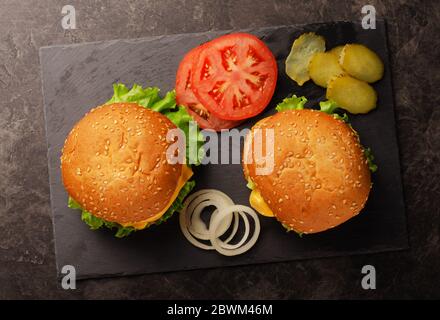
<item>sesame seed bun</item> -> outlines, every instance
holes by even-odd
[[[244,176],[251,179],[267,204],[279,221],[287,227],[301,233],[314,233],[326,230],[341,224],[359,213],[366,203],[371,187],[371,180],[369,168],[357,135],[347,124],[323,112],[307,109],[280,112],[261,121],[252,128],[251,133],[257,128],[263,129],[268,128],[274,129],[274,171],[268,175],[258,175],[256,171],[255,157],[251,151],[252,137],[249,133],[245,143],[243,160],[247,159],[248,165],[243,161]],[[263,138],[263,146],[267,142]]]
[[[134,103],[115,103],[97,107],[84,116],[72,129],[65,142],[61,158],[61,167],[63,183],[70,196],[74,199],[85,209],[97,217],[120,224],[143,221],[154,216],[162,211],[169,202],[176,188],[182,169],[182,164],[170,164],[166,157],[166,150],[172,142],[166,142],[167,131],[176,127],[168,118],[161,114],[142,107]]]

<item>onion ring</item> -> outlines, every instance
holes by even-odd
[[[212,222],[210,230],[211,235],[210,239],[211,243],[215,250],[224,255],[228,256],[232,256],[241,254],[249,250],[256,242],[258,238],[261,229],[259,220],[258,216],[252,208],[246,206],[240,205],[233,205],[223,210],[219,211],[218,215],[215,216]],[[238,211],[244,218],[246,213],[254,219],[255,225],[254,233],[250,239],[247,243],[237,248],[231,249],[227,249],[222,246],[223,241],[215,237],[215,231],[222,219],[226,217],[228,213]],[[247,240],[249,233],[246,236],[246,234],[241,238]],[[247,224],[248,229],[250,224]],[[249,231],[249,229],[246,230]]]
[[[230,256],[241,254],[249,250],[257,241],[260,231],[260,225],[258,217],[254,210],[249,207],[241,205],[235,205],[230,197],[220,191],[213,189],[205,189],[194,193],[185,200],[184,204],[179,216],[179,222],[182,233],[190,243],[199,248],[207,250],[215,250],[223,255]],[[235,236],[238,230],[241,216],[242,220],[243,218],[245,231],[240,240],[235,244],[229,244]],[[201,219],[201,215],[204,209],[212,205],[216,208],[212,213],[208,225]],[[250,225],[248,215],[252,217],[255,223],[254,231],[252,236],[249,241],[250,231]],[[226,240],[219,239],[231,228],[232,223],[232,230]],[[210,241],[210,244],[202,243],[200,240]]]

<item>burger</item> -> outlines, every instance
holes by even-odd
[[[293,96],[284,100],[277,108],[279,112],[258,122],[247,135],[243,152],[243,166],[244,174],[252,191],[250,197],[250,205],[263,215],[275,217],[287,229],[302,234],[317,233],[337,226],[357,215],[366,204],[372,184],[370,170],[374,172],[377,168],[372,162],[372,156],[368,149],[364,149],[360,143],[358,134],[346,121],[347,117],[334,113],[337,107],[332,101],[321,103],[321,110],[304,109],[306,98]],[[273,132],[273,169],[267,174],[258,174],[259,159],[255,150],[256,145],[255,132],[259,129],[263,132],[261,142],[266,148],[269,141],[265,133],[268,128]]]
[[[167,150],[174,141],[167,141],[167,132],[172,129],[185,129],[191,119],[183,108],[176,107],[174,93],[170,92],[161,100],[158,88],[143,88],[136,85],[129,91],[124,85],[114,85],[115,92],[112,99],[107,103],[90,110],[73,128],[66,138],[61,157],[61,170],[63,183],[69,196],[69,207],[82,210],[82,220],[93,229],[104,227],[117,228],[116,237],[123,237],[134,231],[143,229],[154,224],[159,224],[166,220],[176,211],[181,209],[183,200],[195,185],[190,179],[193,173],[189,165],[188,155],[185,155],[183,163],[168,161]]]

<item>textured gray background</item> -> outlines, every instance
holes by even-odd
[[[440,165],[440,114],[438,92],[440,73],[439,63],[440,3],[436,1],[368,1],[376,6],[379,16],[387,19],[395,95],[398,132],[407,209],[411,250],[400,252],[221,269],[216,269],[79,282],[77,291],[63,291],[54,277],[55,269],[51,221],[50,217],[46,151],[38,53],[39,46],[177,33],[302,23],[360,18],[360,10],[365,1],[246,1],[71,1],[77,10],[78,30],[64,31],[60,23],[63,1],[9,1],[0,2],[0,260],[0,298],[398,298],[440,298],[440,266]],[[378,290],[365,292],[360,285],[360,269],[365,264],[374,264],[378,273]]]
[[[244,123],[240,128],[248,128],[264,117],[273,114],[275,105],[292,92],[308,97],[310,106],[317,106],[319,100],[324,99],[325,91],[311,82],[301,87],[294,85],[284,72],[285,60],[290,51],[292,41],[302,33],[312,30],[325,37],[327,49],[344,42],[359,42],[374,50],[386,64],[384,78],[373,86],[380,97],[379,107],[368,115],[350,115],[350,122],[358,132],[364,145],[371,147],[380,169],[373,176],[373,188],[362,214],[342,226],[320,234],[301,238],[284,232],[275,219],[260,219],[262,230],[257,244],[247,253],[234,258],[221,256],[215,252],[208,253],[193,246],[185,239],[179,229],[177,216],[160,227],[137,233],[123,240],[110,236],[108,232],[92,232],[81,220],[78,212],[74,213],[67,206],[67,194],[61,181],[60,162],[61,150],[66,137],[75,123],[93,106],[103,104],[112,94],[112,85],[116,80],[126,84],[139,83],[146,85],[156,85],[164,91],[171,90],[175,84],[175,73],[184,53],[199,44],[218,36],[222,32],[190,33],[143,38],[135,40],[120,40],[71,45],[45,47],[40,50],[48,155],[51,204],[54,222],[55,255],[59,273],[64,265],[74,265],[77,269],[77,277],[82,279],[116,275],[127,275],[262,263],[396,250],[408,248],[408,241],[397,144],[392,90],[384,21],[377,21],[377,30],[364,30],[360,23],[355,24],[347,22],[269,27],[247,30],[263,39],[277,59],[279,76],[277,86],[272,101],[263,113]],[[196,189],[214,188],[223,191],[230,196],[235,203],[249,204],[249,191],[243,178],[242,166],[238,163],[227,165],[206,165],[194,168]],[[237,144],[232,150],[241,150]]]

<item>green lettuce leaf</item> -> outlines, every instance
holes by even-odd
[[[348,123],[348,116],[345,112],[341,115],[335,112],[339,108],[335,102],[331,100],[326,100],[328,101],[322,101],[319,103],[320,109],[320,111],[324,112],[328,114],[333,115],[334,118]]]
[[[143,106],[147,108],[152,108],[154,104],[160,100],[159,92],[160,90],[156,87],[149,87],[144,89],[140,86],[136,84],[132,85],[134,86],[130,90],[123,84],[118,83],[113,85],[114,93],[112,97],[107,103],[107,104],[119,102],[133,102]]]
[[[372,153],[371,149],[369,147],[367,148],[363,147],[363,151],[368,163],[369,168],[372,173],[373,171],[373,173],[377,171],[378,167],[373,161],[375,157],[374,156]]]
[[[307,100],[304,96],[300,97],[298,97],[295,95],[291,96],[293,97],[288,97],[286,98],[280,103],[276,106],[276,110],[279,112],[289,110],[299,110],[304,109],[304,106],[307,101]]]
[[[120,238],[126,237],[127,236],[133,232],[137,230],[136,229],[132,227],[126,227],[118,226],[118,229],[116,233],[115,232],[115,237]]]
[[[342,121],[348,123],[349,119],[347,114],[345,113],[344,112],[342,116],[336,113],[334,114],[333,115],[334,118]]]
[[[100,228],[104,225],[104,220],[100,218],[96,217],[87,211],[83,209],[82,208],[82,213],[81,217],[82,221],[89,225],[90,229],[95,230],[99,229]]]
[[[96,217],[89,212],[82,208],[73,198],[69,197],[69,203],[76,203],[76,206],[74,208],[70,206],[68,207],[75,209],[82,209],[81,220],[89,226],[91,230],[95,230],[99,229],[104,226],[110,229],[116,228],[118,229],[115,235],[116,237],[120,238],[128,235],[135,230],[133,227],[124,227],[118,223],[112,222],[107,221],[101,218]]]
[[[164,113],[174,124],[184,132],[186,139],[186,147],[187,163],[192,164],[198,165],[201,163],[203,155],[202,148],[205,140],[203,135],[196,125],[196,124],[183,106],[178,106],[177,111]]]
[[[74,199],[69,196],[68,201],[68,207],[72,209],[82,209],[79,203],[77,203]]]
[[[176,106],[176,98],[175,100],[176,95],[174,90],[166,93],[165,97],[162,99],[157,101],[152,105],[151,109],[155,111],[159,112],[167,116],[170,114],[175,112]],[[193,119],[184,118],[185,122],[189,122]],[[178,124],[180,124],[182,120],[180,118]],[[181,115],[184,116],[184,117],[189,114],[186,113],[186,115]],[[178,127],[180,126],[179,125],[175,123]]]
[[[328,101],[322,101],[319,103],[320,109],[320,111],[330,114],[336,113],[335,112],[335,110],[339,108],[338,107],[337,105],[334,101],[330,100],[326,100]]]

